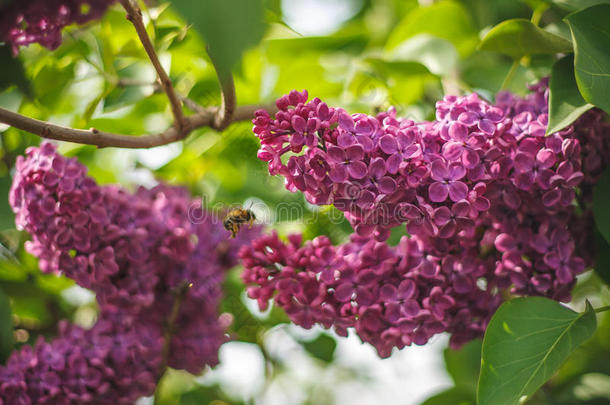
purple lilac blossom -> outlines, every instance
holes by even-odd
[[[82,24],[102,17],[109,6],[117,0],[31,0],[27,1],[10,1],[0,9],[0,42],[5,42],[9,44],[16,55],[20,46],[25,46],[36,42],[49,49],[54,50],[62,43],[61,31],[64,27],[73,23]]]
[[[419,123],[397,117],[394,109],[373,117],[330,107],[317,98],[307,103],[308,93],[294,91],[276,101],[280,111],[273,117],[259,109],[254,120],[254,133],[261,139],[260,159],[269,162],[269,173],[284,175],[289,191],[302,191],[310,204],[335,204],[356,230],[349,243],[334,247],[322,236],[302,246],[296,235],[287,246],[274,235],[259,239],[241,251],[249,294],[264,308],[270,299],[285,310],[294,322],[307,328],[317,323],[343,334],[352,326],[363,340],[373,344],[381,356],[389,356],[393,347],[425,343],[433,334],[449,331],[454,348],[481,334],[504,294],[539,295],[567,302],[576,277],[591,263],[591,188],[610,159],[609,124],[600,110],[589,111],[570,127],[545,138],[548,115],[548,81],[542,80],[525,99],[501,92],[493,106],[473,94],[460,97],[448,96],[437,103],[436,121]],[[405,226],[409,235],[394,248],[384,244],[392,227]],[[294,142],[293,122],[300,122],[298,142]]]
[[[218,306],[225,272],[237,263],[237,249],[257,235],[258,229],[244,229],[236,239],[228,239],[220,221],[202,209],[200,201],[193,200],[184,188],[162,185],[149,189],[141,188],[132,194],[117,186],[99,186],[86,173],[86,167],[74,159],[59,155],[52,144],[45,142],[39,147],[28,149],[25,157],[19,157],[9,199],[16,216],[16,225],[32,234],[32,241],[26,243],[26,249],[38,258],[42,272],[64,274],[95,293],[100,309],[99,319],[90,331],[75,327],[61,328],[56,339],[48,343],[41,341],[33,348],[26,347],[13,354],[6,367],[0,367],[0,405],[15,404],[109,403],[111,399],[127,404],[138,397],[151,394],[159,377],[165,328],[178,291],[186,285],[174,325],[167,360],[169,366],[199,374],[205,366],[218,364],[217,349],[227,338],[225,334],[226,322],[219,319]],[[56,371],[45,353],[55,352],[76,363]],[[89,341],[100,342],[91,347]],[[40,386],[48,378],[48,386]]]

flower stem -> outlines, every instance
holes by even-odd
[[[175,323],[178,317],[181,305],[188,291],[192,284],[189,282],[185,281],[173,290],[174,298],[173,304],[164,331],[164,340],[162,350],[162,363],[161,363],[159,379],[157,382],[157,387],[154,394],[154,404],[160,404],[160,389],[159,391],[160,382],[168,367],[167,365],[171,346],[171,340],[175,330]]]
[[[534,25],[538,26],[540,22],[541,18],[544,13],[549,7],[549,5],[545,3],[544,3],[534,9],[532,14],[531,21]]]
[[[610,305],[606,305],[608,306],[604,306],[599,308],[595,308],[595,312],[597,313],[606,312],[604,311],[609,311],[610,309]]]

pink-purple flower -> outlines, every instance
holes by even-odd
[[[348,113],[316,99],[307,102],[307,92],[293,92],[277,101],[280,111],[273,117],[263,110],[257,112],[253,124],[271,173],[285,176],[288,190],[301,190],[312,204],[334,204],[355,228],[350,242],[334,247],[322,236],[304,244],[294,236],[289,244],[283,244],[275,234],[263,237],[241,251],[249,295],[264,309],[271,299],[284,308],[294,322],[308,328],[316,322],[344,336],[348,328],[354,328],[362,340],[371,343],[384,358],[395,348],[425,343],[434,333],[450,332],[453,347],[481,335],[503,294],[540,295],[566,302],[576,278],[592,261],[591,187],[610,161],[609,124],[600,118],[604,113],[595,110],[584,115],[572,126],[545,138],[548,115],[547,80],[540,81],[524,99],[508,93],[500,93],[494,106],[474,95],[446,97],[436,104],[436,121],[418,123],[398,117],[394,108],[373,116]],[[296,115],[316,120],[315,140],[298,147],[285,166],[281,159],[293,136],[300,136],[305,124]],[[391,228],[404,225],[410,236],[391,248],[385,242]],[[322,256],[315,246],[324,246]]]
[[[209,213],[182,188],[163,185],[150,189],[141,188],[132,194],[117,186],[99,186],[86,175],[86,168],[75,159],[59,155],[52,144],[45,142],[38,148],[28,148],[25,157],[19,157],[9,199],[16,216],[17,226],[31,233],[33,239],[25,244],[29,252],[38,257],[42,271],[64,274],[95,293],[101,311],[97,322],[90,331],[75,327],[62,326],[57,337],[48,343],[41,340],[33,349],[27,346],[13,353],[6,367],[0,367],[0,404],[132,403],[138,398],[152,393],[161,374],[163,361],[173,368],[199,373],[204,367],[218,363],[218,348],[225,340],[226,323],[219,319],[218,308],[225,271],[236,264],[238,247],[250,241],[259,229],[245,230],[235,239],[229,239],[219,220]],[[181,295],[180,304],[170,342],[165,342],[167,322],[176,298]],[[162,360],[166,343],[170,347]]]

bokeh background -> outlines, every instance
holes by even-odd
[[[434,119],[434,103],[444,95],[475,91],[492,101],[511,67],[512,60],[499,54],[477,50],[479,39],[492,26],[508,18],[529,18],[543,0],[472,0],[450,1],[379,0],[267,0],[266,20],[269,25],[263,41],[245,54],[235,73],[238,104],[266,103],[293,89],[307,89],[311,95],[353,112],[375,113],[394,104],[399,114],[417,120]],[[477,382],[480,342],[475,341],[459,352],[447,351],[447,336],[438,336],[423,347],[408,347],[383,361],[354,335],[344,339],[318,328],[307,331],[289,324],[282,311],[274,308],[262,314],[246,296],[239,277],[240,269],[235,267],[227,277],[223,310],[232,314],[231,341],[220,348],[221,365],[198,376],[172,370],[161,380],[161,404],[391,404],[416,405],[446,388],[471,389]],[[122,10],[114,6],[100,22],[65,30],[63,44],[53,53],[35,44],[20,51],[23,70],[5,70],[25,79],[10,87],[0,80],[0,105],[29,116],[79,128],[93,127],[119,133],[140,134],[160,131],[171,125],[171,115],[165,95],[154,86],[155,73]],[[77,157],[88,166],[90,175],[102,184],[119,183],[131,189],[165,182],[184,185],[212,206],[251,205],[262,225],[281,233],[302,232],[307,240],[325,233],[337,244],[346,240],[352,229],[333,208],[307,205],[302,195],[286,192],[282,179],[268,176],[266,164],[256,158],[258,143],[248,122],[234,124],[221,134],[202,128],[182,142],[146,150],[105,149],[66,143],[59,144],[60,153]],[[22,250],[28,235],[16,230],[7,199],[15,159],[28,146],[40,143],[37,137],[0,124],[0,305],[10,303],[16,346],[31,343],[39,336],[52,337],[61,318],[86,326],[96,322],[95,297],[66,278],[41,274],[34,258]],[[144,13],[147,28],[178,92],[205,106],[220,103],[218,82],[202,41],[165,2],[153,2]],[[596,336],[581,349],[532,403],[608,403],[610,399],[610,324],[603,316]],[[531,57],[517,69],[508,89],[522,95],[527,85],[548,74],[554,60],[551,56]],[[591,271],[580,277],[573,306],[581,310],[585,295],[606,303],[610,298],[609,290]],[[570,36],[562,20],[568,10],[554,5],[542,14],[541,25],[560,35]],[[389,243],[396,243],[405,232],[396,228]],[[0,329],[12,324],[0,316]],[[139,405],[152,404],[152,398],[142,398]],[[445,404],[436,397],[425,404]],[[0,58],[6,64],[9,56],[3,53]]]

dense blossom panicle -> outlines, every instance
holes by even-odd
[[[457,344],[469,341],[483,332],[490,315],[499,303],[500,297],[493,293],[495,285],[489,284],[481,289],[477,284],[478,279],[493,276],[492,260],[478,258],[476,246],[465,246],[460,250],[446,244],[437,247],[429,246],[435,242],[415,236],[411,238],[404,237],[396,247],[389,247],[386,243],[354,235],[349,243],[334,247],[326,237],[319,237],[302,245],[296,237],[286,244],[274,234],[257,239],[251,246],[242,247],[241,254],[246,270],[242,278],[249,285],[248,296],[257,300],[261,308],[265,308],[271,298],[281,306],[296,324],[309,328],[316,324],[334,328],[339,335],[345,336],[348,328],[354,328],[363,340],[374,345],[382,357],[390,356],[393,347],[401,348],[412,343],[423,344],[434,334],[444,331],[452,332],[452,343]]]
[[[161,356],[162,339],[157,331],[148,329],[124,316],[117,317],[105,314],[90,331],[63,323],[59,326],[59,336],[50,342],[45,342],[41,337],[33,347],[26,346],[11,356],[6,367],[0,370],[0,403],[4,405],[20,404],[106,404],[111,402],[125,405],[132,404],[141,396],[153,392],[159,375]]]
[[[163,341],[167,321],[176,300],[181,299],[166,360],[171,367],[197,373],[207,365],[216,365],[218,347],[226,340],[224,332],[226,326],[219,320],[218,308],[225,271],[236,264],[238,247],[250,241],[259,230],[244,229],[236,239],[229,239],[219,220],[204,210],[200,201],[193,201],[185,189],[163,185],[150,189],[141,188],[132,194],[116,186],[98,186],[86,173],[86,167],[73,158],[66,158],[58,154],[52,144],[44,142],[39,148],[29,148],[25,157],[19,157],[9,200],[16,214],[16,225],[32,234],[32,240],[26,244],[27,250],[39,258],[40,267],[44,272],[62,273],[95,293],[100,307],[100,318],[92,330],[80,332],[61,332],[58,338],[50,343],[41,343],[40,347],[76,346],[99,335],[104,342],[111,338],[124,345],[124,358],[111,362],[89,357],[87,352],[78,352],[83,369],[90,363],[116,373],[125,368],[124,384],[114,384],[109,396],[99,396],[72,398],[71,395],[91,395],[91,390],[100,388],[86,386],[86,382],[77,379],[73,385],[68,384],[69,375],[60,373],[53,377],[65,388],[47,401],[30,387],[47,372],[38,368],[25,372],[14,359],[6,369],[0,369],[0,398],[9,398],[7,391],[15,390],[15,385],[6,386],[12,379],[19,387],[24,383],[27,389],[24,395],[34,403],[108,403],[107,398],[131,398],[150,394],[159,375],[162,352],[159,342]],[[138,380],[136,370],[129,371],[131,361],[142,361],[149,374]],[[33,354],[35,361],[47,368],[36,347]],[[145,343],[146,338],[152,342],[141,349],[136,343]],[[109,383],[118,376],[107,375]],[[129,339],[136,339],[130,346]]]
[[[27,1],[14,1],[2,2],[7,5],[0,6],[0,42],[7,42],[16,54],[19,46],[24,46],[36,42],[47,48],[52,50],[58,47],[62,42],[61,31],[65,26],[75,23],[82,24],[92,20],[101,18],[109,6],[117,0],[31,0]]]
[[[302,245],[294,237],[287,246],[274,235],[263,237],[241,251],[249,294],[264,308],[271,299],[284,308],[294,322],[309,328],[316,322],[344,334],[347,327],[354,327],[361,338],[373,344],[382,356],[388,356],[392,348],[424,343],[435,333],[450,331],[454,347],[482,333],[504,290],[523,295],[541,295],[566,302],[576,277],[590,262],[591,255],[582,235],[589,233],[591,188],[610,159],[609,124],[598,109],[584,114],[574,125],[545,138],[549,110],[547,80],[540,81],[526,98],[500,92],[494,106],[472,94],[463,97],[447,96],[436,104],[436,121],[419,123],[397,117],[394,108],[375,117],[330,107],[317,98],[307,102],[308,94],[294,91],[276,101],[279,111],[273,118],[264,109],[256,112],[253,131],[261,140],[260,158],[268,162],[270,173],[285,176],[287,189],[302,192],[311,204],[332,204],[343,212],[356,231],[349,244],[334,247],[323,237]],[[392,226],[405,226],[410,237],[391,248],[384,243]]]

